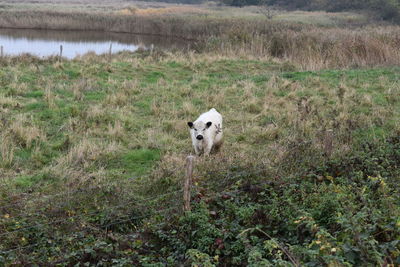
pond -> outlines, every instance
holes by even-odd
[[[180,39],[146,35],[139,35],[124,33],[116,33],[92,31],[71,31],[49,30],[15,29],[0,29],[0,46],[2,46],[4,55],[17,55],[27,53],[41,57],[60,55],[60,45],[62,45],[62,56],[71,59],[77,56],[92,52],[99,54],[109,53],[110,47],[113,54],[124,50],[135,51],[140,48],[145,49],[152,47],[164,50],[177,49],[184,49],[190,46],[188,42]]]

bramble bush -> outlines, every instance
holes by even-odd
[[[362,145],[360,149],[344,157],[330,160],[323,166],[308,170],[302,178],[290,177],[272,182],[265,178],[265,184],[251,179],[258,176],[256,170],[247,169],[246,181],[238,180],[228,189],[211,197],[203,194],[194,205],[193,211],[176,217],[170,222],[145,229],[153,234],[159,244],[164,244],[158,257],[162,259],[170,254],[176,263],[188,262],[195,266],[212,266],[217,265],[228,266],[291,266],[295,264],[309,266],[351,266],[393,264],[400,264],[400,219],[398,178],[400,173],[398,166],[399,161],[400,139],[397,137],[378,144],[367,143]],[[225,177],[213,177],[217,180]]]

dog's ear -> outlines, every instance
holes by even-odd
[[[194,127],[193,126],[193,122],[189,122],[187,123],[190,128]]]
[[[209,128],[212,124],[212,122],[210,121],[206,123],[207,128]]]

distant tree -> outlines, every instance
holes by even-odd
[[[260,3],[261,9],[260,7],[260,12],[269,20],[270,20],[276,15],[276,11],[272,6],[270,3],[272,1],[265,0],[261,0]]]
[[[262,10],[261,8],[261,12],[267,19],[271,20],[274,17],[275,13],[275,11],[271,8],[273,7],[267,6],[263,6]]]

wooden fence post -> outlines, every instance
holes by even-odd
[[[325,134],[324,143],[324,150],[327,157],[330,157],[332,153],[333,147],[333,131],[331,128],[330,130],[326,130]]]
[[[190,194],[192,182],[193,170],[194,156],[191,155],[186,158],[186,172],[184,186],[184,196],[183,194],[184,202],[184,206],[183,210],[185,211],[189,211],[191,210],[190,203],[191,198]]]
[[[150,55],[154,54],[153,53],[154,48],[154,44],[151,44],[150,47]]]
[[[63,47],[64,46],[60,45],[60,50],[59,57],[59,61],[61,61],[63,49]]]
[[[112,43],[110,43],[109,52],[109,60],[111,63],[112,55]]]

